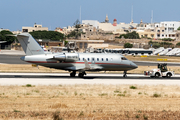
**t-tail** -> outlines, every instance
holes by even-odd
[[[33,55],[44,54],[44,50],[42,48],[32,36],[28,33],[20,33],[22,34],[18,34],[17,37],[17,38],[21,45],[26,55]]]

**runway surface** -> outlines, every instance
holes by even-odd
[[[159,84],[168,85],[180,85],[180,75],[176,75],[175,77],[169,78],[152,78],[145,76],[141,74],[128,74],[128,77],[126,78],[121,77],[124,75],[120,74],[89,74],[83,78],[75,77],[69,77],[69,74],[67,73],[0,73],[0,85],[24,85],[28,84],[37,85],[54,85],[65,84],[69,85],[80,84],[104,84],[108,85],[113,84],[111,85],[127,84],[132,85],[136,84],[141,85],[161,85]]]

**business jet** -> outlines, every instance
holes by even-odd
[[[32,36],[28,33],[22,33],[17,35],[16,35],[18,40],[20,43],[26,55],[26,56],[21,57],[21,60],[30,63],[47,67],[69,71],[71,77],[75,77],[76,76],[76,72],[79,72],[78,76],[82,78],[85,74],[86,76],[86,71],[124,71],[124,73],[123,77],[127,77],[126,73],[127,73],[128,70],[136,69],[138,67],[134,62],[130,61],[123,56],[119,54],[99,53],[59,53],[47,52],[42,49],[42,48]]]

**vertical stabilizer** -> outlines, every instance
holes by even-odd
[[[17,37],[17,38],[21,45],[26,55],[31,55],[44,54],[44,50],[42,48],[32,36],[28,33],[20,33],[22,34],[18,34]]]

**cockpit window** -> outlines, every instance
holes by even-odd
[[[123,57],[121,57],[121,60],[127,60],[127,58]]]

